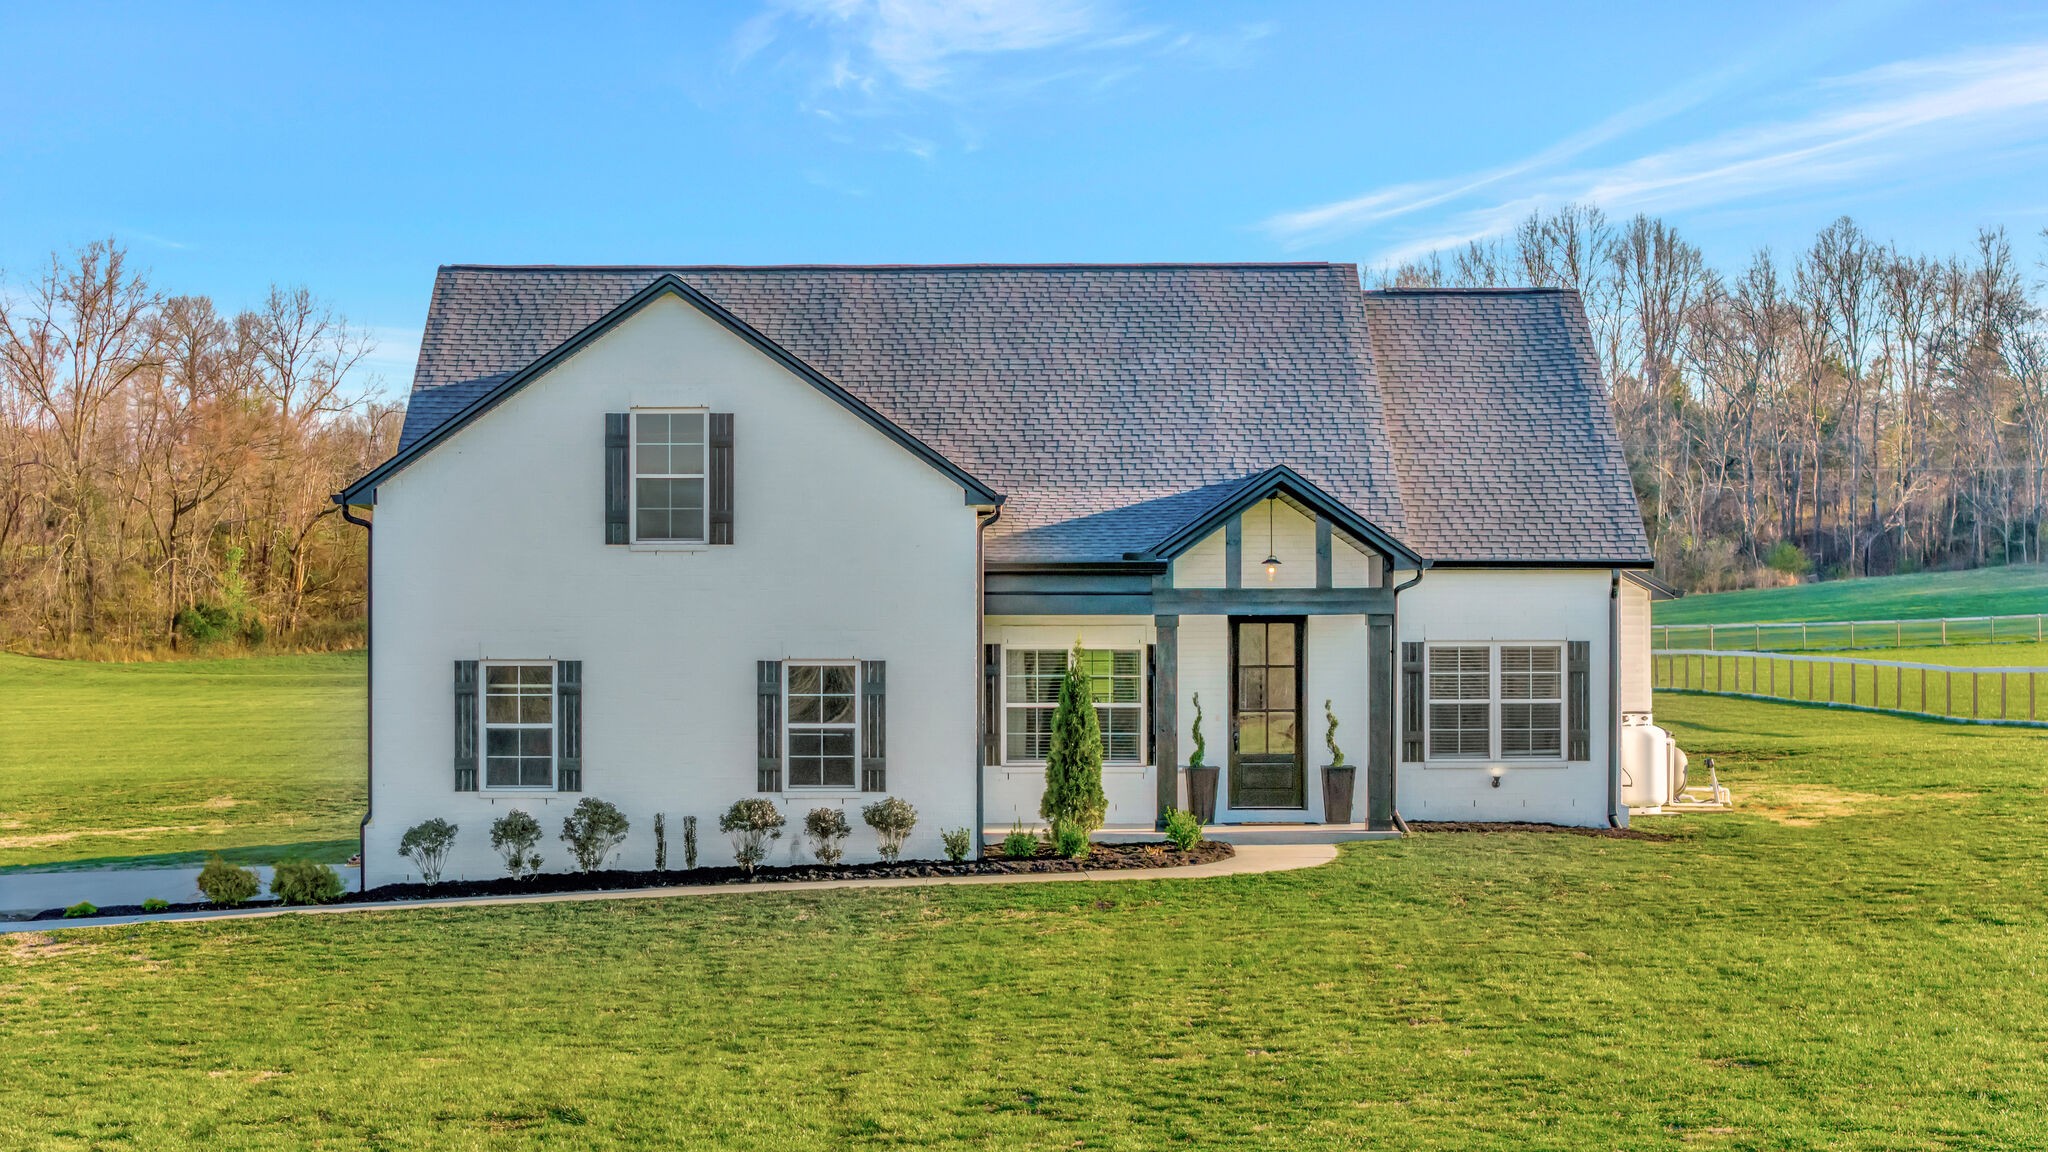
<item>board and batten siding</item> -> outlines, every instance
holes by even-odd
[[[764,660],[886,660],[888,790],[918,806],[919,821],[905,854],[938,856],[940,830],[972,823],[979,655],[976,646],[975,516],[957,484],[678,298],[655,301],[381,485],[375,514],[373,818],[366,832],[366,877],[373,886],[410,874],[396,847],[409,825],[440,816],[461,827],[446,876],[499,876],[503,865],[488,846],[488,823],[514,806],[534,813],[547,833],[541,849],[551,870],[568,866],[559,824],[581,795],[615,802],[633,823],[618,866],[651,868],[653,814],[666,813],[671,863],[680,867],[682,816],[699,817],[700,864],[728,863],[731,851],[715,820],[732,801],[757,795],[757,662]],[[735,544],[642,548],[604,544],[605,414],[649,407],[697,407],[735,414]],[[451,660],[553,659],[582,661],[582,793],[455,792],[452,787]],[[812,806],[842,806],[854,828],[848,858],[874,858],[874,840],[857,813],[877,793],[771,793],[795,828]],[[771,859],[786,864],[803,838],[785,833]]]
[[[1261,502],[1246,510],[1241,516],[1240,583],[1242,587],[1312,588],[1317,586],[1317,545],[1315,521],[1283,501],[1272,503],[1271,546],[1282,567],[1273,580],[1268,581],[1262,564],[1268,553],[1268,502]],[[1220,588],[1226,586],[1226,531],[1220,528],[1176,558],[1172,571],[1175,588]],[[1341,532],[1332,534],[1332,587],[1344,588],[1377,586],[1380,557],[1357,549]]]

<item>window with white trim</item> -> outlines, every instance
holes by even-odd
[[[554,665],[546,662],[488,662],[483,665],[484,684],[480,702],[484,743],[484,787],[495,789],[550,789],[554,788],[555,747]]]
[[[1426,652],[1427,758],[1431,760],[1477,760],[1496,759],[1555,760],[1563,758],[1564,688],[1563,646],[1559,644],[1431,644]]]
[[[857,787],[858,703],[858,662],[805,662],[791,661],[785,664],[785,703],[788,788],[851,789]]]
[[[635,542],[700,543],[706,539],[706,414],[701,411],[635,410],[632,415],[632,520]]]
[[[1049,753],[1053,716],[1070,656],[1066,649],[1005,649],[1005,762],[1042,763]],[[1144,663],[1142,649],[1091,649],[1082,651],[1082,668],[1088,677],[1104,748],[1104,762],[1111,764],[1140,764],[1144,754]]]

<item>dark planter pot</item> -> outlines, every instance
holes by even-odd
[[[1322,767],[1324,810],[1324,822],[1332,824],[1347,824],[1352,822],[1352,814],[1356,775],[1356,766],[1326,766]]]
[[[1185,767],[1190,811],[1202,825],[1214,824],[1219,773],[1216,766]]]

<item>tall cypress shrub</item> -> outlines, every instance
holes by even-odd
[[[1084,658],[1085,653],[1077,641],[1072,653],[1054,712],[1046,768],[1046,785],[1039,812],[1049,825],[1070,824],[1088,833],[1102,826],[1107,806],[1102,780],[1103,745]]]

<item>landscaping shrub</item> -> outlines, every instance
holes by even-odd
[[[1063,820],[1053,824],[1051,831],[1051,841],[1054,854],[1065,858],[1076,859],[1086,856],[1090,849],[1088,830],[1075,822]]]
[[[1014,826],[1013,830],[1004,837],[1001,846],[1004,856],[1011,859],[1024,859],[1036,856],[1039,845],[1039,840],[1036,834]]]
[[[167,910],[170,906],[168,902],[162,899],[151,897],[141,902],[141,909],[146,912],[154,912]]]
[[[277,861],[271,881],[271,893],[289,905],[309,905],[331,903],[343,894],[343,885],[340,875],[330,866],[301,858],[288,858]]]
[[[949,862],[962,862],[967,858],[972,846],[972,840],[969,831],[966,827],[942,832],[942,840],[945,856]]]
[[[819,807],[810,811],[805,818],[805,831],[814,854],[820,863],[830,866],[836,864],[843,856],[842,843],[851,830],[843,811],[836,807]]]
[[[899,858],[903,844],[916,824],[917,814],[914,807],[902,799],[891,796],[865,806],[862,811],[863,821],[878,833],[880,855],[884,861],[895,862]]]
[[[584,797],[564,820],[560,839],[570,846],[571,854],[580,870],[587,872],[601,869],[612,852],[622,844],[630,828],[629,821],[614,804],[592,797]]]
[[[1331,700],[1325,699],[1325,710],[1327,723],[1325,741],[1331,758],[1329,762],[1332,767],[1340,767],[1345,765],[1344,754],[1337,741],[1339,723],[1334,714]]]
[[[655,840],[655,850],[654,867],[656,871],[666,871],[667,852],[665,815],[657,811],[653,820],[653,828]]]
[[[252,870],[229,865],[219,854],[213,854],[208,860],[196,881],[196,886],[209,903],[223,905],[238,905],[256,896],[261,890],[260,877]]]
[[[77,918],[93,916],[98,912],[97,906],[88,901],[82,901],[65,909],[63,913],[64,918]]]
[[[1812,570],[1812,561],[1796,544],[1788,540],[1779,540],[1764,556],[1765,566],[1782,574],[1795,577],[1804,575]]]
[[[509,875],[516,879],[537,874],[542,864],[542,858],[535,848],[544,833],[536,818],[521,810],[513,810],[492,823],[490,833],[492,847],[504,858]]]
[[[424,882],[431,885],[439,881],[446,857],[456,840],[457,827],[444,819],[434,818],[410,827],[403,835],[399,849],[401,856],[411,861],[420,873]]]
[[[1169,810],[1165,823],[1165,836],[1181,852],[1191,851],[1202,842],[1201,825],[1191,812],[1176,808]]]
[[[1039,814],[1051,825],[1074,824],[1084,835],[1101,825],[1107,806],[1102,780],[1103,748],[1090,680],[1084,665],[1085,652],[1077,642],[1073,649],[1055,708],[1045,769],[1046,781]]]
[[[737,801],[720,817],[720,830],[730,835],[736,861],[743,870],[750,872],[766,858],[768,842],[780,838],[786,821],[779,809],[770,801],[756,797]]]
[[[687,869],[696,869],[698,860],[698,818],[694,815],[686,815],[683,821],[685,864]]]

